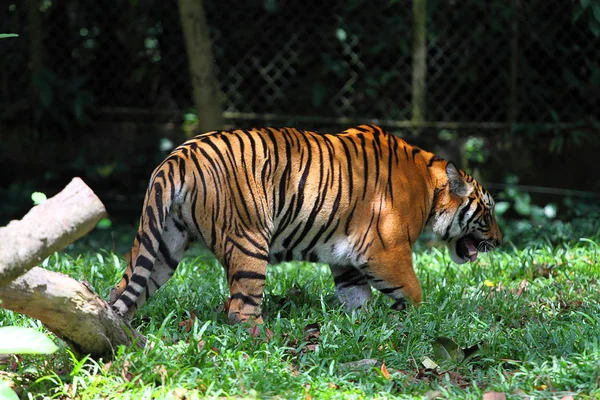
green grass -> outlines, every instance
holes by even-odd
[[[555,244],[539,244],[518,248],[510,245],[463,266],[452,264],[446,251],[434,248],[421,250],[413,256],[426,300],[421,307],[402,312],[389,311],[390,300],[378,294],[368,312],[347,313],[339,306],[327,266],[304,263],[286,263],[269,268],[264,305],[266,316],[260,335],[251,334],[246,326],[229,325],[222,305],[228,293],[221,267],[211,258],[197,253],[184,259],[173,279],[140,310],[132,324],[150,340],[146,349],[119,348],[112,363],[74,358],[65,347],[51,356],[24,356],[0,366],[0,379],[12,378],[22,397],[41,398],[202,398],[206,397],[283,398],[420,398],[436,390],[443,398],[480,399],[485,391],[500,391],[515,399],[526,394],[538,398],[560,398],[568,394],[578,394],[578,398],[600,398],[600,252],[597,233],[593,239]],[[46,260],[43,266],[90,282],[104,297],[120,277],[125,263],[110,251],[79,248],[83,252],[58,253]],[[431,346],[439,336],[450,338],[462,347],[480,345],[476,357],[442,372],[425,369],[421,361],[424,356],[436,360]],[[37,321],[0,309],[0,324],[42,328]],[[306,326],[316,323],[319,328],[307,333]],[[389,372],[389,378],[380,369],[383,361]]]

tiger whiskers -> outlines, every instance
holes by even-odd
[[[496,246],[491,242],[489,241],[483,240],[485,241],[481,241],[477,246],[477,250],[480,252],[489,252],[494,250]]]

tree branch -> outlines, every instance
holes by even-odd
[[[81,354],[90,354],[94,357],[105,357],[112,358],[115,348],[119,345],[130,346],[136,342],[142,348],[146,342],[145,338],[134,330],[85,282],[80,282],[66,275],[36,267],[7,285],[0,287],[0,300],[2,300],[2,307],[38,319],[52,332],[67,343],[72,349]]]
[[[79,178],[74,178],[60,193],[41,204],[32,208],[21,220],[12,221],[5,227],[0,228],[0,286],[10,282],[55,252],[60,250],[89,232],[95,227],[99,220],[107,215],[103,204],[89,187]]]

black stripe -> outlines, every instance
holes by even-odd
[[[252,271],[238,271],[231,277],[232,281],[237,281],[241,279],[266,280],[266,276],[263,274]]]
[[[474,200],[474,198],[470,198],[466,206],[460,211],[458,219],[459,225],[462,227],[466,225],[467,224],[463,224],[463,219],[465,215],[469,210],[471,205]],[[475,215],[475,214],[476,213],[472,214]]]
[[[136,258],[135,268],[141,267],[149,271],[152,271],[154,266],[154,262],[153,262],[149,259],[143,255],[138,255],[137,260]]]
[[[365,139],[363,135],[361,134],[362,135],[357,135],[361,143],[362,150],[363,156],[363,166],[364,170],[363,185],[363,194],[362,198],[365,199],[367,190],[367,185],[369,172],[368,163],[369,162],[366,148],[365,143]]]
[[[387,295],[388,295],[394,292],[403,288],[403,286],[399,286],[397,287],[385,288],[379,289],[379,291]]]
[[[231,295],[230,299],[233,300],[238,299],[242,301],[243,303],[252,305],[253,306],[258,306],[259,304],[251,297],[238,292],[232,295]]]
[[[162,255],[167,265],[171,270],[175,270],[178,266],[179,262],[173,258],[168,247],[162,238],[160,238],[159,243],[159,251]]]

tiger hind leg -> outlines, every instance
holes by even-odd
[[[266,257],[249,255],[234,247],[229,253],[227,260],[220,260],[226,269],[230,291],[229,307],[228,316],[230,323],[249,322],[260,324],[263,322],[261,314],[261,306],[266,277],[267,265]]]
[[[115,299],[114,304],[117,309],[121,310],[119,302],[124,303],[127,307],[127,311],[123,314],[126,319],[130,320],[138,309],[163,285],[172,277],[188,246],[190,237],[186,227],[176,214],[169,214],[166,219],[162,234],[158,239],[158,246],[157,257],[154,261],[150,275],[146,280],[142,277],[136,277],[134,272],[131,272],[131,263],[126,272],[121,284],[114,288],[110,295],[111,299]],[[120,287],[124,288],[118,292]],[[135,251],[132,251],[133,258]],[[127,284],[123,285],[124,280]],[[131,261],[135,262],[135,258]],[[135,286],[131,284],[134,282]]]
[[[352,266],[346,267],[342,266],[330,265],[330,269],[334,279],[336,293],[340,301],[345,307],[349,311],[363,307],[366,303],[370,301],[372,297],[372,291],[367,277],[358,269]]]

